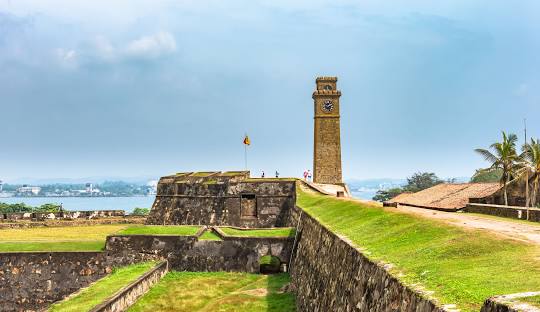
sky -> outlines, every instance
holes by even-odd
[[[200,0],[187,1],[145,0],[0,0],[0,179],[7,181],[23,178],[68,178],[106,176],[125,177],[158,176],[183,171],[232,170],[244,169],[243,134],[248,133],[252,143],[248,151],[248,166],[253,175],[278,170],[282,176],[299,176],[312,165],[313,133],[313,94],[316,76],[339,76],[338,86],[341,91],[341,120],[344,179],[403,178],[417,171],[431,171],[442,177],[472,176],[475,169],[488,166],[473,150],[486,147],[500,138],[502,129],[523,136],[523,118],[527,118],[529,135],[540,137],[540,2],[536,0],[507,1],[499,0],[322,1]]]

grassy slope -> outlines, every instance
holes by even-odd
[[[252,237],[294,237],[295,233],[295,228],[282,228],[268,229],[246,230],[242,230],[231,228],[223,227],[225,228],[219,228],[227,235],[233,236]]]
[[[294,295],[286,293],[279,293],[279,289],[290,280],[287,274],[269,275],[260,275],[241,273],[216,272],[212,273],[170,272],[132,307],[127,311],[134,312],[146,311],[159,312],[173,311],[184,312],[196,312],[209,311],[232,312],[238,311],[249,312],[265,311],[270,312],[284,312],[295,311]]]
[[[538,296],[527,297],[519,300],[520,301],[527,303],[528,303],[533,306],[540,308],[540,295],[536,295]]]
[[[199,238],[199,240],[222,240],[218,235],[213,232],[209,230],[206,230]]]
[[[483,301],[490,296],[495,295],[540,290],[540,254],[537,246],[500,238],[482,231],[472,231],[450,226],[434,221],[395,212],[390,210],[365,206],[358,203],[298,191],[298,205],[338,234],[346,235],[358,246],[367,250],[371,258],[396,264],[394,271],[404,274],[401,279],[408,283],[419,283],[435,293],[432,295],[444,304],[456,304],[464,311],[478,311]]]
[[[88,311],[105,300],[113,295],[122,288],[135,280],[155,266],[153,262],[136,264],[116,269],[112,273],[81,291],[69,299],[55,304],[49,308],[49,312],[77,312]]]
[[[128,225],[95,225],[91,226],[44,227],[13,229],[4,229],[0,230],[0,252],[11,252],[24,251],[28,252],[35,251],[98,251],[104,248],[106,236],[114,233],[126,228]]]
[[[132,226],[121,231],[117,234],[128,235],[177,235],[182,236],[195,235],[200,228],[200,226],[161,226]]]

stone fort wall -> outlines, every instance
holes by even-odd
[[[202,173],[184,173],[160,178],[157,195],[146,224],[219,225],[225,225],[245,227],[281,227],[287,222],[289,211],[295,204],[296,189],[295,180],[289,179],[249,179],[249,172],[206,172]]]
[[[113,267],[152,260],[168,260],[170,269],[181,271],[229,271],[258,273],[260,269],[259,261],[262,256],[269,255],[278,257],[282,263],[288,263],[291,256],[293,240],[289,238],[271,238],[225,237],[221,241],[199,240],[197,236],[180,236],[119,235],[107,237],[105,252],[43,252],[21,253],[0,253],[0,311],[34,311],[43,310],[52,303],[60,300],[110,273]]]
[[[419,311],[427,312],[432,311],[445,311],[433,302],[427,299],[420,293],[402,284],[398,279],[391,275],[385,267],[368,259],[355,247],[329,230],[312,217],[296,208],[290,221],[292,226],[298,224],[297,233],[297,242],[293,251],[293,258],[290,268],[292,284],[296,297],[297,311],[323,312],[330,311]]]
[[[194,236],[178,236],[121,235],[108,237],[106,251],[109,257],[116,263],[133,263],[151,260],[168,260],[170,270],[200,272],[229,271],[240,272],[259,273],[260,268],[259,261],[262,256],[269,255],[279,258],[282,263],[288,263],[291,256],[293,238],[273,238],[225,237],[221,240],[200,240]]]
[[[0,311],[38,311],[76,291],[103,277],[111,271],[112,266],[105,253],[97,252],[38,252],[34,253],[6,253],[0,254]]]

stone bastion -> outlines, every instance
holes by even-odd
[[[249,177],[249,171],[237,171],[233,172],[206,172],[184,173],[163,177],[159,181],[157,195],[146,224],[165,225],[224,225],[254,228],[280,227],[285,226],[290,211],[295,205],[296,188],[295,179],[254,179]]]

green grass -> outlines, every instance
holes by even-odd
[[[246,172],[238,171],[226,171],[228,172],[224,172],[219,175],[221,176],[235,176],[242,175]]]
[[[131,226],[119,232],[118,234],[123,235],[167,235],[184,236],[188,236],[195,235],[201,227],[199,226],[183,226],[185,225],[177,226],[170,226],[150,225],[145,226]]]
[[[122,224],[120,225],[103,225],[81,226],[51,227],[20,228],[16,229],[4,229],[0,230],[0,252],[26,252],[49,251],[98,251],[104,248],[107,235],[113,234],[124,229],[129,225]]]
[[[536,227],[540,228],[540,223],[534,221],[530,221],[522,219],[518,219],[503,217],[485,214],[475,213],[464,213],[467,215],[476,216],[484,218],[487,218],[500,221],[508,222],[512,222],[521,224],[525,224],[529,226]],[[524,217],[526,217],[525,214],[524,212]]]
[[[134,312],[148,311],[155,312],[200,312],[205,311],[228,312],[258,312],[262,311],[273,312],[295,312],[295,300],[293,295],[289,293],[281,293],[280,288],[290,281],[288,274],[261,275],[242,273],[214,272],[215,273],[170,272],[134,305],[127,311]]]
[[[232,228],[224,227],[220,228],[226,235],[230,236],[253,237],[294,237],[295,233],[295,228],[286,228],[264,229],[255,229],[243,230]]]
[[[105,241],[79,241],[77,242],[28,242],[22,243],[18,242],[14,243],[0,243],[0,252],[39,252],[41,251],[52,252],[95,251],[100,251],[104,249],[105,245]]]
[[[195,172],[190,175],[192,177],[207,177],[218,173],[220,172]]]
[[[279,182],[284,181],[293,182],[297,180],[297,178],[272,178],[268,177],[270,178],[252,178],[246,179],[243,181],[250,182]]]
[[[540,295],[536,295],[538,296],[534,296],[525,298],[524,299],[523,301],[532,305],[540,308]]]
[[[206,230],[199,238],[199,240],[222,240],[217,234],[210,230]]]
[[[478,311],[484,300],[490,296],[540,290],[540,252],[537,246],[498,237],[485,231],[474,231],[447,225],[437,221],[365,205],[357,202],[336,199],[330,197],[308,193],[298,190],[298,205],[321,222],[335,233],[346,236],[356,245],[366,250],[366,255],[375,260],[381,260],[394,264],[393,272],[403,274],[400,279],[409,284],[418,283],[434,293],[434,297],[444,304],[455,304],[464,311]]]
[[[147,262],[114,269],[111,274],[90,285],[89,287],[82,290],[66,300],[59,302],[51,306],[48,311],[51,312],[78,312],[89,311],[95,306],[101,303],[106,299],[112,296],[121,289],[134,281],[155,266],[155,262]]]

